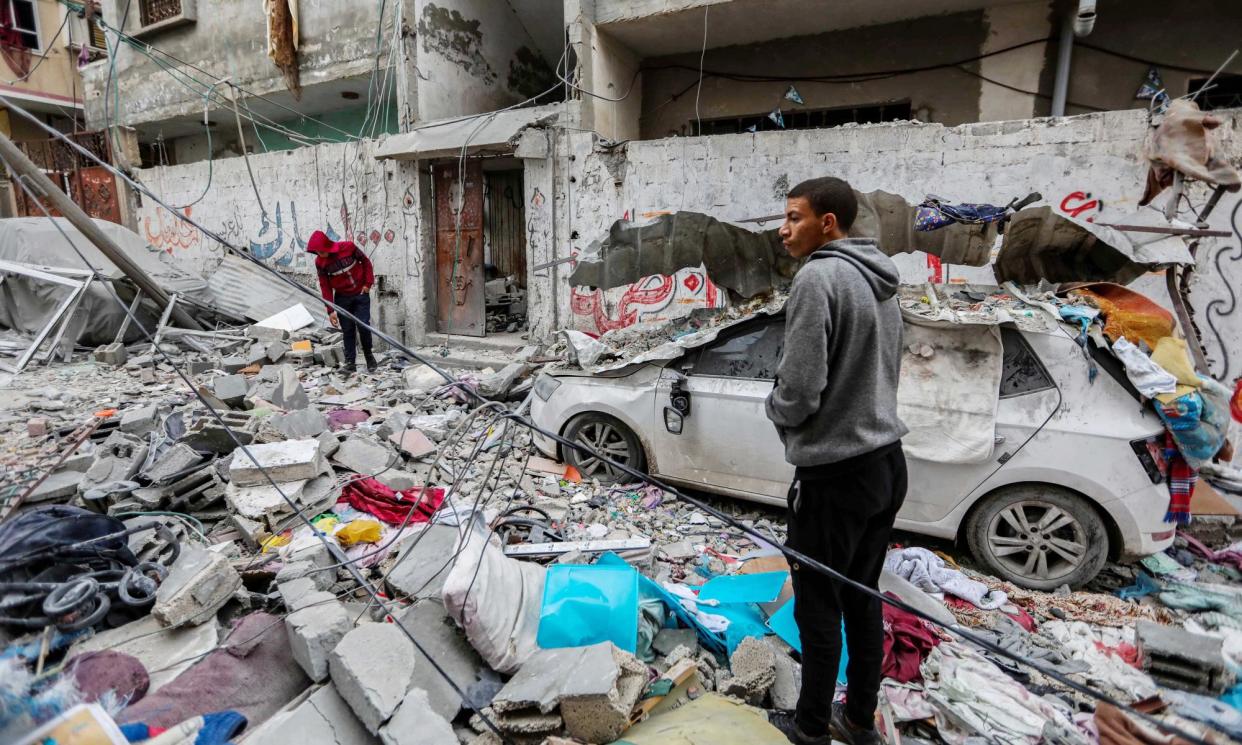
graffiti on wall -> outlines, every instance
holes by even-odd
[[[1061,201],[1059,207],[1062,212],[1074,218],[1079,218],[1091,222],[1099,211],[1103,209],[1104,204],[1102,200],[1094,197],[1091,192],[1073,191],[1066,194]]]
[[[182,220],[161,207],[155,209],[155,224],[153,228],[151,215],[143,217],[143,232],[149,244],[155,248],[170,254],[199,246],[201,242],[200,232],[187,222]],[[192,209],[189,205],[180,210],[187,217],[191,217]]]
[[[717,308],[725,306],[725,296],[701,269],[684,269],[673,275],[653,275],[627,286],[607,291],[597,289],[589,291],[579,287],[571,287],[571,305],[575,328],[597,335],[643,322],[662,322],[687,315],[694,308]]]
[[[257,258],[280,267],[295,268],[310,261],[306,251],[307,239],[314,228],[300,226],[296,200],[277,203],[273,212],[261,214],[258,230],[252,234],[246,234],[250,252]],[[321,229],[333,241],[351,238],[361,247],[375,248],[395,242],[397,231],[382,225],[369,229],[361,228],[354,231],[351,216],[347,208],[342,207],[339,215],[343,231],[338,231],[329,220]]]

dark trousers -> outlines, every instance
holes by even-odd
[[[871,588],[877,587],[894,521],[907,493],[907,476],[905,459],[900,442],[844,461],[808,469],[799,468],[789,492],[788,546]],[[851,723],[866,727],[874,720],[883,660],[883,631],[880,601],[852,587],[840,585],[828,577],[795,561],[791,565],[797,622],[802,646],[802,686],[796,712],[797,725],[808,735],[818,736],[827,732],[842,647],[841,628],[843,621],[848,653],[846,715]]]
[[[361,326],[352,319],[342,314],[338,314],[340,325],[344,338],[344,353],[347,366],[356,365],[356,335],[360,338],[364,355],[368,362],[372,359],[372,335],[368,326]],[[366,325],[371,323],[369,294],[346,295],[337,294],[334,302]]]

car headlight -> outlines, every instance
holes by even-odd
[[[545,402],[549,400],[551,396],[562,383],[558,378],[545,374],[540,374],[535,381],[533,388],[535,395]]]

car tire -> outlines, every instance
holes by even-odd
[[[641,441],[629,427],[614,417],[596,412],[580,414],[566,425],[564,436],[568,441],[580,443],[597,450],[601,450],[613,460],[624,464],[637,471],[645,472],[646,462]],[[567,446],[561,446],[565,462],[575,467],[584,479],[594,479],[603,484],[611,484],[633,481],[632,476],[594,457]]]
[[[983,503],[973,511],[967,523],[965,536],[972,555],[991,573],[1024,588],[1049,592],[1065,584],[1076,589],[1093,579],[1106,563],[1109,552],[1109,537],[1104,521],[1093,505],[1080,495],[1061,487],[1045,484],[1023,484],[1001,489],[986,497]]]

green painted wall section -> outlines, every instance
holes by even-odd
[[[317,142],[314,138],[321,138],[327,141],[340,142],[348,139],[337,129],[363,136],[397,133],[398,129],[396,101],[390,98],[383,102],[379,109],[378,120],[373,116],[362,132],[367,110],[366,105],[314,115],[315,120],[296,118],[278,122],[284,127]],[[259,133],[262,143],[260,150],[275,151],[294,149],[303,145],[286,136],[260,126]]]

